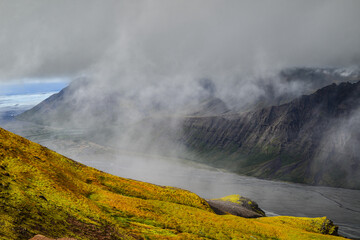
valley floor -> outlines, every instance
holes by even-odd
[[[284,215],[306,217],[312,217],[327,216],[340,226],[339,233],[344,236],[352,238],[360,238],[360,201],[360,191],[327,187],[310,186],[299,184],[262,180],[230,173],[199,164],[195,164],[175,159],[171,159],[127,153],[103,155],[106,150],[101,151],[103,147],[90,142],[80,141],[82,132],[68,132],[57,129],[46,128],[32,124],[12,120],[5,123],[4,127],[21,135],[51,148],[60,153],[78,160],[85,164],[115,175],[144,181],[162,185],[168,185],[190,190],[207,199],[216,198],[232,194],[240,194],[254,200],[270,215]],[[88,158],[90,149],[96,149],[98,146],[98,155],[92,158]]]

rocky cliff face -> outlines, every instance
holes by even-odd
[[[352,134],[343,145],[341,149],[336,149],[326,144],[327,138],[341,118],[345,121],[355,115],[360,105],[360,81],[354,84],[350,83],[333,84],[317,91],[313,94],[303,96],[286,104],[265,108],[260,110],[237,114],[228,114],[212,117],[190,117],[185,119],[183,125],[184,133],[180,139],[189,149],[198,153],[197,157],[216,166],[232,170],[241,173],[264,178],[286,180],[314,184],[321,184],[341,187],[360,188],[360,181],[355,179],[360,162],[359,155],[355,151],[344,154],[338,154],[350,145],[357,144],[360,135],[359,131],[352,131]],[[353,129],[359,129],[359,121],[353,121]],[[348,171],[349,163],[353,170]],[[333,154],[323,154],[324,151]]]

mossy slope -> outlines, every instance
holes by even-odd
[[[28,239],[39,233],[53,238],[66,237],[72,237],[78,239],[338,239],[339,237],[321,234],[332,233],[328,220],[324,218],[313,218],[273,217],[254,219],[247,219],[230,215],[221,216],[214,214],[207,202],[192,192],[170,187],[164,187],[114,176],[83,165],[56,153],[46,148],[0,128],[0,239]]]

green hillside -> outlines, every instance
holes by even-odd
[[[79,239],[340,239],[342,238],[326,234],[335,232],[335,228],[327,218],[267,217],[252,219],[248,219],[231,215],[216,215],[205,200],[188,191],[170,187],[165,187],[114,176],[76,162],[46,148],[0,128],[0,239],[29,239],[38,233],[53,238],[68,237]]]

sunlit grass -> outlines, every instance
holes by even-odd
[[[0,239],[28,239],[35,235],[40,234],[55,238],[64,237],[74,237],[78,239],[97,239],[101,236],[110,239],[330,239],[338,237],[321,234],[332,233],[334,229],[325,218],[270,217],[255,219],[247,219],[230,215],[219,216],[214,213],[205,200],[188,191],[171,187],[165,187],[118,177],[102,172],[73,161],[37,144],[15,135],[0,128]]]

